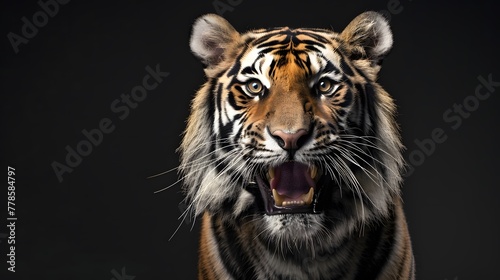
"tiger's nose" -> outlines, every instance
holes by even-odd
[[[280,147],[286,150],[297,150],[301,148],[307,140],[307,136],[309,136],[309,134],[308,130],[302,129],[299,130],[293,133],[284,132],[283,130],[275,130],[275,131],[271,133],[276,142],[278,143]]]

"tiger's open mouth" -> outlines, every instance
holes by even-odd
[[[322,172],[315,166],[309,166],[305,164],[293,161],[289,161],[277,166],[269,168],[268,173],[262,176],[257,176],[257,184],[263,199],[263,205],[267,214],[271,215],[276,214],[303,213],[321,213],[320,203],[319,200],[323,182]]]

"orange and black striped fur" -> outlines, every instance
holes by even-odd
[[[400,195],[401,173],[403,165],[401,140],[395,118],[395,106],[391,97],[376,81],[382,60],[392,47],[392,35],[386,20],[377,13],[367,12],[358,16],[340,33],[324,29],[298,28],[271,28],[239,33],[224,19],[215,15],[203,15],[194,24],[190,45],[193,52],[204,64],[207,81],[196,94],[181,146],[181,169],[186,197],[191,213],[203,216],[199,260],[199,279],[414,279],[414,260]]]

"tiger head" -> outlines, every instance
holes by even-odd
[[[202,16],[194,24],[190,43],[191,51],[203,62],[207,81],[196,94],[181,146],[181,171],[185,185],[184,189],[189,207],[196,216],[206,211],[229,220],[247,218],[264,232],[277,238],[307,238],[320,235],[325,228],[348,232],[362,225],[386,216],[394,197],[399,196],[402,161],[401,152],[402,146],[397,125],[394,120],[395,107],[392,98],[376,82],[382,60],[390,50],[393,42],[391,32],[386,19],[374,12],[365,12],[357,17],[340,33],[324,29],[298,28],[268,28],[239,33],[225,19],[213,14]]]

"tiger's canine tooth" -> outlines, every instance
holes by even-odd
[[[312,202],[314,193],[314,189],[315,188],[311,187],[308,193],[303,195],[301,198],[303,202],[307,205],[310,205]]]
[[[277,193],[276,189],[272,189],[273,196],[275,203],[276,206],[282,206],[283,204],[283,197]]]
[[[309,167],[310,171],[310,175],[312,179],[316,179],[315,178],[317,175],[317,167],[313,165]]]
[[[269,179],[273,179],[275,175],[274,173],[274,169],[275,168],[271,167],[269,169],[268,176],[269,174]]]

